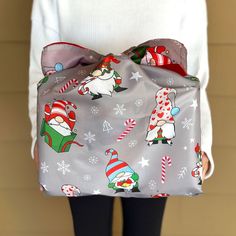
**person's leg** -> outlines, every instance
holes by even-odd
[[[166,202],[167,198],[165,197],[156,199],[154,198],[121,198],[122,205],[123,211],[123,236],[160,236],[162,220]]]
[[[112,224],[113,202],[114,198],[106,196],[94,195],[93,196],[75,197],[68,197],[70,207],[72,215],[74,228],[75,236],[96,236],[94,235],[101,236],[112,236]]]

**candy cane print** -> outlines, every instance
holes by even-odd
[[[164,184],[166,176],[166,162],[167,160],[168,166],[171,166],[172,162],[171,164],[171,158],[168,156],[163,156],[162,159],[162,169],[161,178],[161,182]]]
[[[125,126],[127,127],[124,132],[123,131],[117,139],[118,142],[125,138],[126,135],[130,133],[133,128],[135,127],[136,123],[137,122],[133,119],[127,119],[124,123]]]
[[[87,79],[80,83],[82,84],[79,86],[78,92],[80,95],[84,95],[88,93],[89,92],[89,88],[85,88],[84,90],[84,86],[95,79],[97,78],[94,77],[89,78],[91,79]]]
[[[61,93],[65,92],[68,88],[69,86],[73,84],[74,86],[73,87],[79,86],[77,85],[79,84],[77,79],[70,79],[59,91],[59,93]]]

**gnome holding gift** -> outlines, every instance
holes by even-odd
[[[172,101],[169,97],[171,93],[173,93],[175,97],[176,93],[176,90],[172,88],[162,88],[156,92],[156,106],[153,110],[151,115],[147,133],[146,138],[147,143],[148,141],[148,145],[156,144],[160,141],[162,141],[162,143],[166,143],[170,145],[172,144],[172,140],[175,136],[175,124],[174,117],[180,110],[179,108],[174,106],[174,101]]]
[[[55,101],[54,101],[51,108],[49,104],[45,104],[45,120],[51,127],[62,135],[65,136],[70,135],[75,124],[75,112],[73,111],[69,111],[68,115],[66,111],[66,106],[71,106],[75,109],[77,108],[74,104],[68,101],[62,100],[57,100]]]
[[[117,60],[112,54],[107,56],[106,56],[93,72],[91,72],[89,76],[84,79],[81,83],[78,91],[80,95],[90,94],[93,97],[92,100],[97,99],[102,97],[102,95],[107,95],[111,96],[113,91],[120,92],[125,90],[128,88],[121,87],[121,84],[122,80],[120,76],[111,66],[111,61],[117,64],[121,61]]]
[[[140,192],[139,188],[138,187],[138,181],[139,177],[137,173],[136,174],[132,168],[125,162],[118,159],[118,155],[117,151],[111,148],[111,149],[106,150],[106,155],[111,154],[111,157],[109,163],[107,164],[106,171],[106,175],[109,180],[109,182],[108,187],[111,188],[117,192],[124,192],[125,190],[135,192]]]
[[[45,142],[55,150],[55,151],[60,152],[69,151],[70,144],[74,143],[80,146],[83,146],[78,143],[72,140],[75,138],[76,134],[72,131],[74,127],[76,120],[75,112],[73,110],[67,111],[70,107],[77,109],[76,105],[69,101],[63,100],[55,100],[51,105],[46,103],[44,113],[45,117],[43,120],[41,127],[41,133],[40,131],[41,136],[45,136]]]

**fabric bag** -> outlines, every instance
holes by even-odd
[[[37,101],[37,138],[40,164],[39,173],[39,181],[45,193],[52,196],[83,196],[96,194],[125,197],[156,198],[177,195],[194,196],[202,193],[202,174],[200,114],[200,81],[195,77],[187,74],[187,51],[183,44],[175,40],[169,39],[152,39],[133,47],[117,55],[112,54],[102,55],[93,50],[74,44],[66,42],[58,42],[45,46],[42,51],[41,63],[44,77],[37,85],[38,94]]]

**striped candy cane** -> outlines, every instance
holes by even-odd
[[[87,78],[81,82],[79,87],[78,92],[80,95],[84,95],[88,93],[89,92],[89,88],[87,87],[88,88],[84,88],[85,85],[92,81],[96,79],[96,77],[89,77],[91,78]]]
[[[167,160],[168,166],[171,166],[172,162],[171,163],[171,158],[168,156],[163,156],[162,159],[162,171],[161,178],[161,182],[164,184],[166,176],[166,162]]]
[[[74,86],[73,87],[79,86],[77,85],[79,84],[77,79],[70,79],[59,91],[59,93],[63,93],[67,90],[69,86],[73,84]]]
[[[127,119],[124,123],[125,126],[127,127],[124,132],[123,131],[117,139],[118,142],[125,138],[126,135],[130,133],[133,128],[135,127],[136,123],[137,122],[133,119]]]

